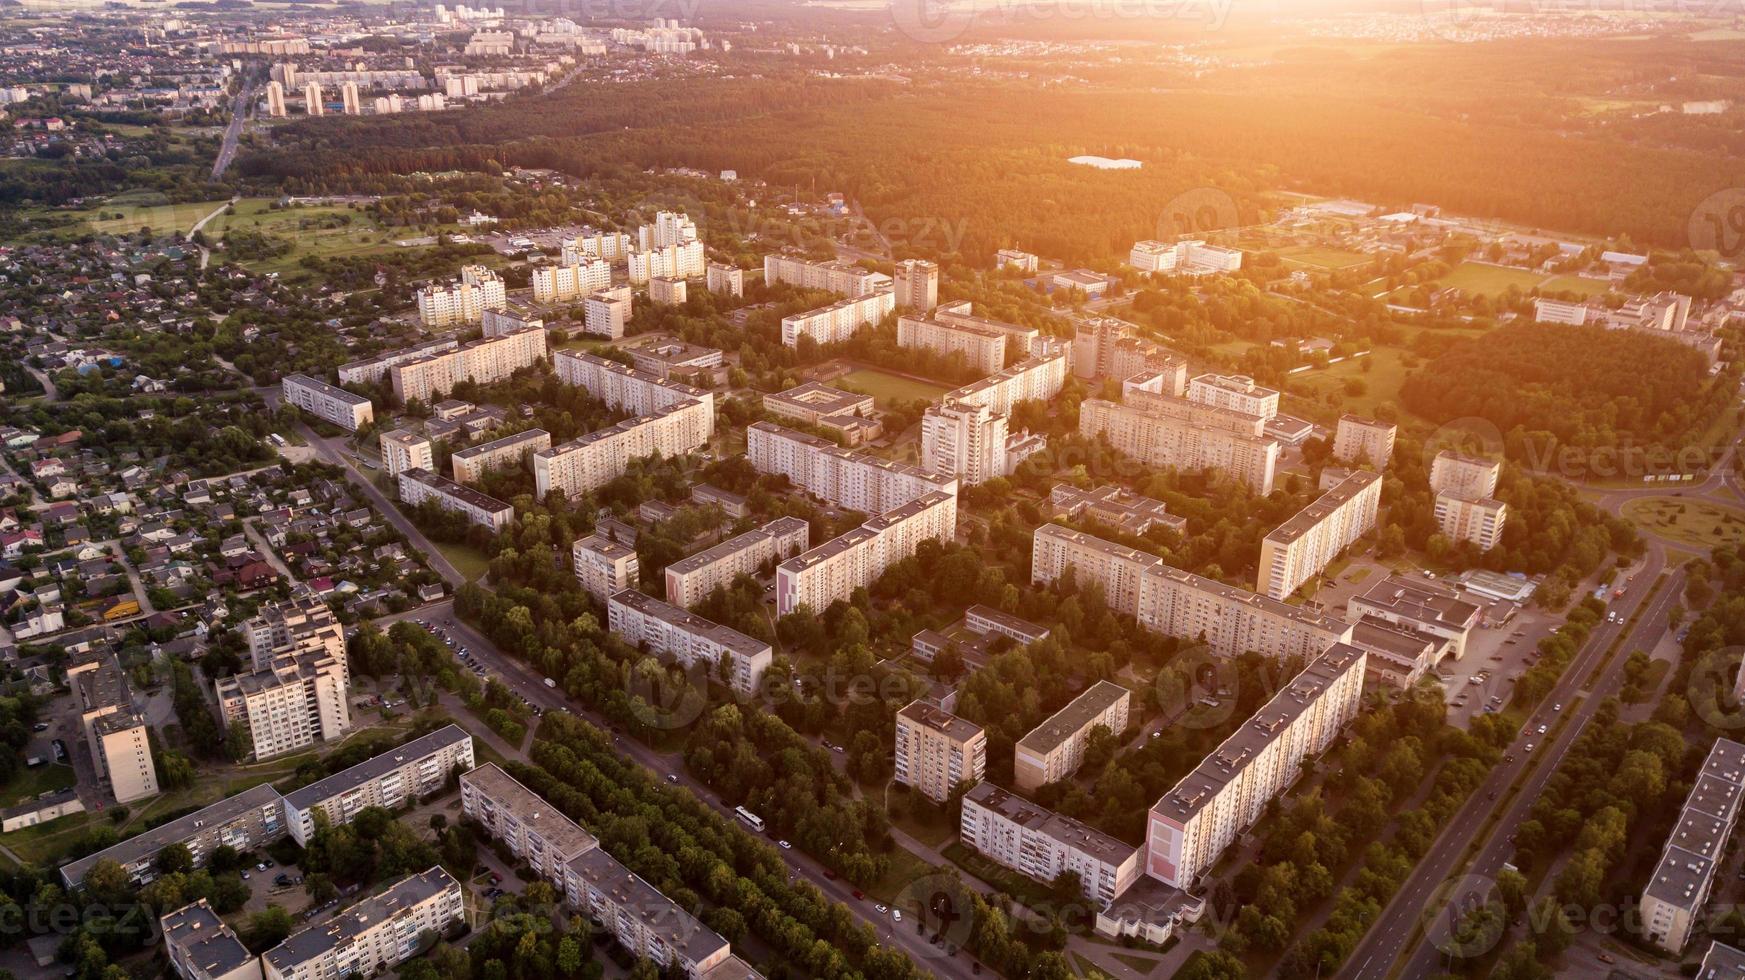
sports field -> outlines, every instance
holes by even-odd
[[[1612,287],[1609,281],[1573,275],[1564,275],[1552,278],[1540,284],[1542,292],[1553,293],[1568,292],[1579,293],[1587,297],[1596,297],[1605,295]]]
[[[1340,269],[1360,265],[1370,261],[1372,257],[1358,252],[1334,248],[1301,247],[1283,250],[1278,254],[1284,261],[1325,269]]]
[[[871,395],[880,403],[917,399],[935,400],[949,389],[942,385],[930,384],[906,377],[870,368],[859,368],[837,379],[837,383],[850,389]]]
[[[1732,545],[1745,541],[1745,511],[1698,498],[1686,498],[1654,496],[1632,499],[1623,506],[1622,515],[1651,533],[1707,551],[1718,545]]]
[[[1542,283],[1547,277],[1532,272],[1479,263],[1466,262],[1457,267],[1447,275],[1436,281],[1442,287],[1454,287],[1495,298],[1500,296],[1512,285],[1524,292]]]

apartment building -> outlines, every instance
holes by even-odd
[[[225,728],[241,723],[247,727],[254,759],[263,760],[304,748],[318,741],[332,741],[343,737],[351,728],[348,699],[349,670],[343,651],[337,655],[318,649],[279,657],[267,668],[216,679],[214,687],[220,721]]]
[[[336,371],[341,384],[373,385],[387,378],[390,370],[394,365],[454,350],[460,345],[453,335],[424,342],[410,347],[383,353],[342,365]],[[487,311],[489,315],[504,315],[496,311]],[[487,315],[486,324],[492,322]],[[494,335],[487,330],[486,336]]]
[[[218,916],[204,898],[160,918],[160,928],[170,965],[182,980],[262,980],[260,958],[249,952],[234,931]]]
[[[1267,420],[1278,414],[1279,392],[1256,384],[1252,378],[1241,375],[1222,375],[1210,373],[1194,377],[1189,381],[1186,396],[1189,401],[1225,409]]]
[[[1588,322],[1589,308],[1586,303],[1540,298],[1535,298],[1535,321],[1540,322],[1547,322],[1578,326],[1584,325]]]
[[[1437,638],[1444,648],[1443,654],[1458,659],[1463,656],[1468,639],[1481,620],[1482,612],[1476,604],[1460,599],[1453,590],[1434,582],[1397,575],[1390,575],[1347,601],[1347,619],[1353,623],[1370,618]]]
[[[1007,415],[993,412],[985,406],[963,403],[949,398],[925,410],[922,421],[920,462],[931,473],[956,477],[962,485],[976,485],[1011,472],[1006,450],[1010,438]]]
[[[289,599],[262,607],[256,616],[242,623],[240,629],[249,647],[252,670],[265,670],[279,659],[311,653],[343,657],[346,647],[342,627],[329,606],[319,595],[306,589],[298,589]]]
[[[1256,592],[1281,601],[1294,593],[1302,584],[1321,573],[1330,563],[1375,526],[1382,486],[1380,474],[1365,470],[1354,471],[1262,539]]]
[[[393,479],[403,470],[415,468],[434,469],[432,444],[426,436],[407,429],[394,429],[380,435],[379,444],[382,467],[388,478]]]
[[[396,364],[388,370],[395,395],[404,405],[416,400],[428,405],[440,399],[462,381],[489,384],[506,380],[516,371],[538,364],[547,355],[547,337],[543,328],[528,328],[463,344],[452,350]]]
[[[810,525],[803,518],[783,517],[671,564],[664,569],[666,600],[680,607],[688,608],[700,602],[716,589],[728,587],[739,575],[755,575],[767,565],[773,565],[806,551],[809,544]]]
[[[862,526],[780,564],[777,569],[776,594],[778,615],[786,615],[804,606],[821,613],[837,600],[848,600],[856,589],[869,586],[893,564],[913,555],[923,540],[951,540],[956,533],[956,493],[931,492],[868,520]]]
[[[506,303],[506,287],[501,277],[487,266],[470,265],[462,267],[459,280],[427,285],[416,294],[420,323],[428,329],[480,322],[484,310],[503,307]]]
[[[561,889],[565,881],[565,867],[577,857],[597,847],[597,839],[542,798],[514,779],[493,763],[487,763],[461,775],[462,813],[480,823],[491,836],[503,842],[517,859],[526,861],[535,872]]]
[[[1507,518],[1507,504],[1491,498],[1469,499],[1439,493],[1435,500],[1434,513],[1442,534],[1453,542],[1469,542],[1482,551],[1490,550],[1500,543]]]
[[[755,697],[773,656],[772,645],[637,591],[628,588],[611,595],[608,605],[609,630],[626,641],[652,653],[668,655],[687,668],[705,663],[715,678],[721,680],[741,697]]]
[[[590,258],[614,261],[626,257],[632,249],[632,240],[628,234],[621,232],[606,232],[591,229],[560,244],[562,265],[573,265]]]
[[[651,249],[632,251],[627,257],[627,279],[633,285],[645,284],[656,278],[688,279],[704,275],[707,262],[703,242],[691,241],[686,243],[655,247]]]
[[[1384,687],[1406,690],[1412,687],[1439,662],[1447,645],[1439,638],[1410,627],[1387,622],[1376,617],[1365,616],[1353,621],[1349,643],[1366,651],[1366,682],[1377,688]]]
[[[921,315],[902,315],[898,321],[898,345],[907,348],[928,349],[945,356],[961,354],[969,366],[990,375],[1006,367],[1009,349],[1028,353],[1036,344],[1041,333],[1035,329],[974,316],[970,301],[959,301],[929,309]]]
[[[1035,254],[1015,249],[1001,249],[996,252],[995,258],[996,268],[1003,270],[1013,270],[1026,274],[1035,274],[1039,267],[1039,259]]]
[[[1078,874],[1085,899],[1104,909],[1141,877],[1140,850],[1072,818],[1050,811],[984,780],[967,792],[962,799],[960,838],[966,846],[1001,865],[1046,885],[1068,871]]]
[[[1745,745],[1720,737],[1711,748],[1686,799],[1678,821],[1643,892],[1639,907],[1644,938],[1673,956],[1681,956],[1695,927],[1700,924],[1730,837],[1737,824],[1745,790]]]
[[[707,374],[723,367],[725,354],[719,350],[674,340],[665,340],[629,349],[634,369],[662,380],[672,380],[674,375],[690,376]]]
[[[1271,658],[1312,657],[1331,644],[1349,640],[1351,625],[1311,610],[1243,590],[1168,565],[1155,556],[1054,524],[1039,526],[1033,535],[1033,582],[1044,585],[1058,580],[1071,567],[1081,588],[1093,582],[1102,585],[1110,609],[1136,617],[1137,623],[1153,632],[1205,642],[1217,656],[1234,657],[1250,650]]]
[[[633,294],[628,285],[599,290],[588,296],[584,302],[584,332],[590,335],[616,339],[622,338],[633,311]]]
[[[379,893],[338,912],[328,920],[296,932],[262,956],[263,980],[318,980],[355,975],[366,977],[381,973],[423,952],[425,936],[440,936],[466,921],[464,896],[459,882],[439,865],[420,873],[409,875]]]
[[[919,311],[924,313],[938,305],[938,290],[940,271],[937,264],[928,260],[910,259],[895,263],[894,289],[897,308]]]
[[[958,483],[953,477],[929,473],[924,469],[841,448],[831,441],[761,420],[748,426],[747,458],[759,472],[782,475],[796,487],[816,497],[846,509],[875,514],[888,511],[932,492],[956,495]]]
[[[159,787],[144,717],[135,707],[131,690],[115,656],[105,648],[91,650],[69,663],[66,669],[66,681],[76,694],[83,731],[97,774],[105,780],[118,803],[126,803],[156,795]]]
[[[1436,493],[1470,499],[1489,498],[1494,496],[1500,475],[1500,463],[1493,460],[1443,450],[1433,459],[1430,476],[1431,487]]]
[[[583,589],[604,601],[621,591],[635,587],[639,580],[640,566],[637,554],[633,547],[600,533],[577,539],[572,546],[572,570]]]
[[[604,259],[581,257],[577,263],[537,268],[533,270],[531,280],[534,302],[542,304],[576,301],[611,286],[611,263]]]
[[[712,262],[707,264],[705,271],[705,284],[708,291],[737,298],[743,296],[744,288],[744,271],[732,265]]]
[[[495,338],[533,329],[545,330],[545,324],[542,318],[532,313],[500,308],[491,308],[484,311],[481,320],[481,331],[484,338]]]
[[[1057,519],[1087,519],[1126,534],[1142,537],[1155,527],[1161,527],[1178,534],[1186,532],[1187,520],[1169,513],[1163,501],[1143,496],[1116,485],[1102,485],[1089,490],[1082,490],[1067,484],[1056,484],[1050,492],[1050,517]]]
[[[816,262],[795,256],[771,253],[764,258],[764,281],[769,284],[783,283],[806,289],[825,290],[838,293],[848,297],[863,297],[894,289],[894,282],[890,276],[843,261]]]
[[[1129,265],[1143,273],[1203,275],[1218,272],[1232,272],[1241,269],[1242,251],[1209,245],[1203,241],[1185,241],[1168,243],[1152,240],[1136,242],[1130,251]]]
[[[1349,413],[1341,416],[1337,426],[1333,450],[1333,458],[1356,465],[1365,463],[1379,471],[1385,469],[1391,460],[1397,433],[1397,424],[1364,418]]]
[[[828,417],[847,415],[871,418],[875,413],[875,401],[873,397],[844,391],[813,380],[779,393],[765,393],[762,399],[764,408],[772,414],[808,425],[819,425]]]
[[[1021,791],[1030,792],[1044,785],[1070,777],[1081,765],[1091,732],[1099,725],[1107,727],[1116,737],[1120,736],[1127,726],[1131,704],[1131,692],[1108,681],[1099,681],[1020,739],[1014,746],[1014,782]]]
[[[349,824],[360,810],[376,806],[391,810],[418,801],[443,789],[451,775],[475,768],[473,737],[452,723],[283,796],[284,822],[292,839],[307,847],[317,828],[316,814],[320,814],[331,827]]]
[[[658,305],[684,305],[687,300],[687,280],[669,276],[652,276],[648,281],[648,293],[650,301]]]
[[[450,457],[455,482],[464,485],[475,483],[488,471],[496,469],[523,468],[532,454],[551,447],[551,435],[546,430],[535,428],[506,436],[454,452]]]
[[[781,324],[783,344],[790,347],[797,347],[802,336],[810,337],[821,346],[845,342],[862,328],[879,323],[895,309],[894,292],[887,290],[863,296],[851,296],[821,308],[785,317]]]
[[[1009,367],[999,370],[987,377],[954,390],[941,397],[964,403],[984,406],[998,414],[1010,414],[1020,403],[1028,401],[1049,401],[1056,397],[1064,386],[1069,366],[1070,346],[1050,338],[1039,337],[1031,347],[1032,355]]]
[[[488,528],[494,532],[501,531],[514,520],[514,511],[512,505],[474,489],[422,469],[402,471],[398,477],[399,496],[402,502],[415,507],[430,501],[444,509],[461,514],[470,522]]]
[[[745,980],[760,976],[732,953],[730,944],[675,902],[597,847],[580,855],[565,866],[565,894],[571,904],[609,931],[620,945],[634,955],[659,964],[675,964],[689,980]]]
[[[895,717],[895,781],[912,788],[935,803],[944,804],[958,785],[965,782],[979,783],[985,776],[987,737],[983,728],[924,700],[915,700],[900,710]]]
[[[670,457],[682,456],[705,446],[713,429],[713,413],[708,403],[700,400],[685,400],[533,454],[536,493],[540,497],[556,488],[572,499],[600,487],[625,472],[631,460],[659,454]]]
[[[704,439],[713,435],[714,396],[712,392],[668,379],[658,372],[635,368],[590,354],[572,351],[558,351],[553,359],[554,370],[559,380],[567,384],[582,387],[609,406],[645,416],[688,402],[701,402],[707,410],[699,416],[707,421]]]
[[[1123,381],[1138,375],[1163,378],[1161,391],[1179,397],[1185,394],[1187,379],[1187,363],[1181,357],[1151,342],[1135,336],[1136,327],[1118,318],[1092,315],[1077,321],[1072,346],[1074,375],[1084,379],[1111,378]]]
[[[282,377],[281,392],[285,401],[326,421],[350,431],[356,431],[374,422],[371,400],[303,374],[292,374]]]
[[[1293,785],[1301,773],[1303,760],[1326,751],[1360,708],[1367,654],[1347,644],[1334,644],[1320,655],[1152,807],[1148,815],[1144,872],[1168,885],[1186,890],[1194,887],[1204,873],[1214,866],[1226,848],[1259,819],[1268,804]]]
[[[1696,974],[1697,980],[1740,980],[1745,977],[1745,951],[1718,941],[1712,941],[1710,946],[1703,959]]]
[[[1080,404],[1080,434],[1091,439],[1102,437],[1115,449],[1145,465],[1187,471],[1218,470],[1262,495],[1271,493],[1280,443],[1258,434],[1245,434],[1195,418],[1189,413],[1174,414],[1131,403],[1089,398]]]
[[[69,890],[81,887],[88,872],[101,861],[113,861],[121,865],[135,884],[144,885],[158,876],[154,863],[159,852],[175,843],[186,846],[196,866],[203,866],[216,848],[225,845],[240,853],[268,845],[285,836],[281,795],[269,784],[262,783],[189,814],[173,819],[97,852],[61,865],[60,879]]]

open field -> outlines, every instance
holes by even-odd
[[[942,385],[932,384],[870,368],[859,368],[837,379],[837,384],[874,397],[877,402],[886,403],[897,400],[924,399],[935,400],[950,389]]]
[[[1364,264],[1370,261],[1372,257],[1358,252],[1334,248],[1320,248],[1308,246],[1283,250],[1278,254],[1285,262],[1325,269],[1340,269]]]
[[[1394,347],[1379,347],[1366,357],[1347,360],[1324,369],[1308,371],[1292,377],[1285,385],[1287,391],[1300,397],[1290,402],[1290,413],[1324,424],[1333,424],[1345,411],[1372,417],[1379,406],[1386,404],[1398,405],[1400,390],[1410,371],[1405,362],[1407,352]],[[1345,384],[1353,379],[1362,386],[1362,393],[1347,393]]]
[[[11,806],[50,792],[74,786],[76,779],[75,772],[69,764],[46,763],[36,767],[22,768],[12,780],[0,788],[0,806]]]
[[[1745,543],[1745,510],[1725,506],[1701,499],[1653,496],[1630,500],[1622,507],[1622,516],[1650,532],[1667,539],[1695,546],[1706,552],[1717,545]]]
[[[299,260],[306,256],[333,258],[368,254],[396,250],[394,241],[411,233],[405,230],[382,229],[365,212],[342,206],[315,206],[274,209],[266,198],[250,198],[238,202],[232,212],[215,217],[204,229],[208,241],[216,245],[230,232],[254,232],[288,241],[293,247],[288,253],[270,258],[242,260],[245,265],[257,272],[283,274],[297,268]]]
[[[1541,284],[1547,278],[1539,274],[1521,270],[1470,262],[1466,262],[1457,267],[1447,275],[1436,281],[1438,286],[1459,288],[1467,291],[1492,297],[1500,296],[1512,285],[1523,291]]]
[[[468,581],[476,581],[484,575],[488,569],[489,559],[479,550],[468,545],[460,544],[439,543],[437,547],[448,560]]]
[[[94,231],[111,234],[130,234],[147,227],[157,231],[172,231],[185,233],[202,218],[224,204],[224,200],[170,204],[156,199],[154,195],[139,195],[137,200],[129,201],[130,195],[118,195],[84,216],[86,221]]]
[[[1608,281],[1572,275],[1565,275],[1552,278],[1539,285],[1543,292],[1576,292],[1588,297],[1604,296],[1609,290],[1611,285]]]

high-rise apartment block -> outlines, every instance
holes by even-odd
[[[783,344],[790,347],[797,347],[802,336],[810,337],[821,346],[845,342],[862,328],[880,323],[895,307],[893,292],[887,290],[869,295],[849,297],[827,306],[807,312],[784,317],[781,324]]]
[[[670,457],[686,455],[706,445],[713,428],[713,412],[707,402],[688,399],[588,434],[564,444],[534,453],[533,459],[537,495],[541,497],[556,488],[572,499],[601,487],[626,471],[631,460],[658,454]]]
[[[323,90],[319,82],[310,81],[303,88],[306,114],[318,117],[325,115],[325,106]]]
[[[1015,442],[1019,444],[1030,438],[1027,432],[1015,437],[1009,433],[1007,415],[995,413],[985,406],[961,402],[948,397],[940,403],[929,407],[923,415],[920,461],[929,472],[957,477],[963,485],[974,485],[1011,474],[1022,457],[1009,452]]]
[[[629,235],[621,232],[586,231],[581,234],[561,243],[561,254],[560,261],[562,265],[576,265],[589,258],[616,261],[626,257],[632,249],[633,243]]]
[[[1435,514],[1442,533],[1454,542],[1469,542],[1486,552],[1499,544],[1506,521],[1507,506],[1493,497],[1500,477],[1500,462],[1444,450],[1433,459],[1429,482],[1436,493]]]
[[[534,428],[506,436],[454,452],[450,459],[455,482],[464,485],[475,483],[489,470],[525,467],[530,456],[551,446],[551,434],[544,429]]]
[[[572,351],[558,351],[553,358],[554,370],[559,380],[566,384],[582,387],[609,406],[641,415],[648,415],[689,402],[701,402],[707,409],[705,439],[713,435],[714,393],[591,354]]]
[[[611,265],[605,259],[584,258],[577,264],[552,266],[535,269],[532,274],[531,283],[535,302],[543,304],[575,301],[611,286]]]
[[[1279,392],[1256,384],[1252,378],[1239,375],[1204,374],[1192,378],[1188,385],[1186,397],[1193,402],[1231,410],[1269,420],[1278,414]]]
[[[281,383],[282,396],[285,401],[349,431],[356,431],[373,422],[373,405],[369,399],[302,374],[291,374],[283,377]]]
[[[632,546],[601,533],[579,538],[572,544],[572,569],[583,589],[604,601],[618,592],[635,587],[639,580],[640,566],[638,555]]]
[[[320,741],[335,741],[351,731],[348,696],[349,673],[342,636],[335,650],[328,621],[295,627],[290,645],[275,648],[269,663],[250,672],[217,679],[214,684],[219,716],[224,726],[246,725],[254,758],[265,759],[301,749]],[[281,610],[268,610],[267,617]]]
[[[1114,448],[1146,465],[1186,470],[1218,469],[1262,495],[1271,493],[1279,448],[1278,441],[1264,436],[1264,419],[1163,394],[1169,378],[1161,376],[1125,382],[1123,402],[1088,399],[1081,404],[1080,434],[1089,439],[1104,437]]]
[[[1493,460],[1466,455],[1451,451],[1442,451],[1433,459],[1430,477],[1431,489],[1438,493],[1472,499],[1487,498],[1494,495],[1500,475],[1500,463]]]
[[[617,339],[623,336],[628,322],[633,312],[633,297],[631,289],[626,285],[600,290],[588,296],[584,303],[584,332],[590,335]]]
[[[97,774],[107,782],[118,803],[127,803],[157,795],[160,790],[144,716],[135,708],[131,690],[115,656],[105,649],[89,651],[66,667],[67,684],[76,692],[81,723]]]
[[[1266,536],[1261,547],[1256,591],[1275,599],[1286,599],[1305,582],[1319,574],[1340,554],[1375,527],[1382,486],[1381,477],[1375,472],[1360,470],[1353,472],[1317,499]]]
[[[1242,255],[1241,250],[1209,245],[1202,241],[1186,241],[1171,243],[1149,240],[1137,242],[1130,250],[1129,265],[1143,273],[1200,275],[1218,272],[1232,272],[1241,269]]]
[[[890,276],[842,261],[816,262],[799,257],[772,253],[764,257],[764,279],[767,284],[783,283],[807,289],[826,290],[850,297],[863,297],[894,289],[894,282]]]
[[[1127,728],[1131,704],[1131,692],[1109,681],[1099,681],[1023,737],[1014,747],[1014,781],[1019,789],[1027,792],[1071,776],[1081,766],[1091,732],[1100,724],[1117,737]]]
[[[1333,449],[1335,459],[1354,464],[1366,463],[1377,470],[1385,470],[1391,459],[1397,433],[1397,424],[1345,414],[1338,421]]]
[[[538,364],[547,354],[547,338],[544,329],[530,328],[462,344],[454,350],[429,355],[392,366],[389,371],[395,396],[405,405],[417,400],[427,405],[442,398],[463,380],[485,385],[507,380],[514,372]]]
[[[656,214],[654,223],[640,226],[637,230],[637,247],[643,251],[690,243],[698,240],[698,232],[694,221],[686,213],[661,211]]]
[[[341,86],[342,102],[342,112],[346,115],[362,115],[361,99],[358,86],[355,81],[347,81]]]
[[[462,813],[481,824],[490,836],[504,843],[512,855],[528,864],[537,874],[561,888],[564,880],[564,868],[577,857],[597,847],[597,839],[552,805],[510,776],[494,763],[487,763],[461,775]]]
[[[1360,709],[1366,654],[1344,643],[1331,645],[1151,808],[1148,817],[1143,871],[1170,886],[1191,889],[1228,847],[1260,818],[1269,803],[1290,787],[1301,774],[1303,761],[1326,750]]]
[[[1687,796],[1678,821],[1643,892],[1639,908],[1644,938],[1675,957],[1681,956],[1691,935],[1701,920],[1745,799],[1745,745],[1720,737],[1711,748]]]
[[[728,587],[739,575],[754,575],[765,567],[802,553],[808,546],[810,527],[804,519],[792,516],[779,518],[759,528],[744,533],[667,566],[664,570],[666,599],[677,606],[688,608],[700,602],[716,589]]]
[[[481,322],[483,310],[503,307],[506,302],[506,287],[501,277],[487,266],[469,265],[461,268],[459,281],[428,284],[417,293],[417,300],[420,322],[427,327],[434,328]]]
[[[531,329],[545,329],[544,320],[533,313],[503,308],[487,308],[481,316],[481,329],[483,338],[494,338],[517,333]]]
[[[804,606],[820,613],[836,601],[849,599],[856,589],[870,587],[891,565],[914,555],[922,541],[931,540],[951,541],[956,532],[956,494],[932,492],[867,520],[862,526],[784,562],[777,567],[776,594],[778,615],[786,615]]]
[[[475,765],[472,736],[452,723],[294,791],[283,797],[285,824],[292,839],[307,847],[317,828],[317,813],[331,826],[348,825],[360,811],[373,806],[393,810],[442,790],[453,774],[470,771]]]
[[[1140,850],[1072,818],[1057,814],[988,782],[981,782],[963,795],[959,839],[972,850],[1037,882],[1052,883],[1066,871],[1078,874],[1084,898],[1102,909],[1112,902],[1140,878]]]
[[[956,495],[958,482],[955,478],[932,474],[920,468],[886,460],[876,456],[842,448],[829,441],[762,420],[748,426],[747,458],[759,472],[782,475],[798,488],[842,508],[868,513],[883,513],[932,492]]]
[[[898,308],[926,313],[938,304],[938,290],[940,271],[937,264],[926,260],[913,259],[896,262],[894,280],[895,300]]]
[[[464,896],[459,882],[439,865],[402,879],[383,891],[336,913],[332,918],[294,933],[261,957],[264,980],[314,980],[318,978],[378,975],[422,952],[424,936],[444,934],[466,920]]]
[[[160,926],[170,964],[181,980],[261,980],[262,975],[259,957],[251,953],[236,934],[203,899],[161,917]]]
[[[402,502],[415,507],[429,501],[442,508],[462,515],[470,522],[497,532],[508,526],[515,519],[512,505],[482,492],[422,469],[413,469],[401,472],[398,477],[399,498]]]
[[[1133,325],[1113,317],[1091,316],[1078,320],[1072,345],[1074,375],[1084,379],[1107,378],[1124,381],[1137,375],[1163,378],[1158,391],[1177,397],[1183,396],[1186,389],[1187,365],[1184,359],[1150,341],[1137,337]]]
[[[1010,414],[1018,404],[1028,401],[1046,402],[1056,397],[1064,386],[1069,370],[1069,345],[1047,337],[1039,337],[1032,340],[1028,357],[987,377],[949,392],[941,398],[968,404],[985,406],[995,413]]]
[[[429,470],[434,468],[432,445],[428,437],[407,429],[394,429],[380,435],[380,455],[384,472],[391,480],[404,470],[418,468]]]
[[[669,655],[686,667],[705,663],[714,678],[722,681],[742,697],[757,695],[763,676],[773,658],[772,645],[631,588],[612,594],[608,603],[609,631],[631,644],[655,653]]]
[[[336,371],[340,384],[353,384],[368,385],[375,384],[387,378],[392,367],[399,364],[455,349],[459,346],[458,340],[451,336],[426,341],[410,347],[382,353],[341,365]],[[494,336],[488,328],[484,336]]]
[[[980,782],[985,774],[987,737],[983,728],[924,700],[916,700],[905,706],[895,717],[895,780],[914,789],[933,802],[944,804],[958,784]]]
[[[279,81],[273,80],[268,83],[266,90],[267,111],[270,118],[284,118],[288,115],[285,100],[285,88]]]
[[[711,292],[724,294],[733,297],[742,297],[744,290],[744,271],[732,265],[717,263],[710,263],[706,266],[705,277],[706,288]]]
[[[659,305],[682,305],[686,303],[688,292],[686,279],[667,276],[653,276],[648,281],[648,291],[650,302]]]
[[[985,374],[993,374],[1006,366],[1010,353],[1029,353],[1037,350],[1040,333],[1037,329],[974,316],[970,301],[960,301],[930,308],[916,316],[899,304],[906,312],[898,319],[898,344],[904,347],[929,349],[943,355],[961,354],[969,366]]]
[[[627,279],[633,285],[644,284],[657,277],[684,279],[704,276],[707,262],[703,242],[694,240],[687,243],[663,246],[647,250],[633,251],[627,257]]]

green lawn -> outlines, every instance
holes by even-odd
[[[437,547],[462,576],[469,581],[476,581],[488,571],[489,560],[482,551],[470,546],[462,544],[438,543]]]
[[[1372,260],[1372,256],[1357,252],[1343,249],[1306,246],[1284,250],[1279,253],[1279,257],[1287,262],[1325,269],[1341,269],[1364,264]]]
[[[1471,262],[1465,262],[1437,281],[1438,285],[1445,287],[1457,287],[1467,291],[1493,297],[1501,296],[1511,284],[1523,291],[1530,289],[1542,283],[1547,278],[1537,273]]]
[[[215,244],[231,231],[252,231],[290,241],[295,246],[288,254],[271,258],[245,261],[245,265],[257,272],[285,274],[298,268],[298,261],[305,256],[330,258],[362,255],[397,250],[394,241],[414,235],[409,229],[382,229],[363,211],[341,206],[316,206],[272,209],[270,199],[250,198],[238,202],[232,213],[219,215],[206,225],[204,230],[209,241]]]
[[[1387,404],[1398,405],[1399,393],[1410,371],[1405,362],[1406,351],[1391,347],[1377,347],[1364,358],[1350,359],[1323,369],[1309,371],[1293,376],[1286,384],[1287,392],[1308,398],[1291,400],[1289,413],[1322,423],[1335,423],[1339,415],[1348,412],[1372,417],[1380,405]],[[1361,385],[1363,390],[1357,394],[1347,394],[1345,384],[1353,378]],[[1364,370],[1365,361],[1370,362],[1369,370]]]
[[[172,231],[185,233],[199,220],[224,203],[223,199],[201,202],[167,203],[150,195],[118,195],[87,214],[86,219],[92,229],[98,232],[113,234],[130,234],[145,226],[157,231]],[[117,213],[124,215],[118,219],[111,216]]]
[[[886,403],[896,400],[922,399],[935,400],[950,389],[942,385],[930,384],[875,369],[861,368],[844,375],[834,383],[846,389],[873,396],[877,402]]]
[[[1745,543],[1745,511],[1698,498],[1652,496],[1632,499],[1623,506],[1621,515],[1652,533],[1671,540],[1696,546],[1706,552],[1716,545]]]
[[[21,769],[13,779],[0,789],[0,807],[7,807],[53,791],[68,788],[76,783],[76,774],[70,765],[46,763],[38,767]]]
[[[1540,284],[1541,290],[1548,293],[1569,292],[1578,293],[1586,297],[1596,297],[1605,295],[1611,289],[1611,283],[1608,281],[1573,275],[1564,275],[1555,277]]]

